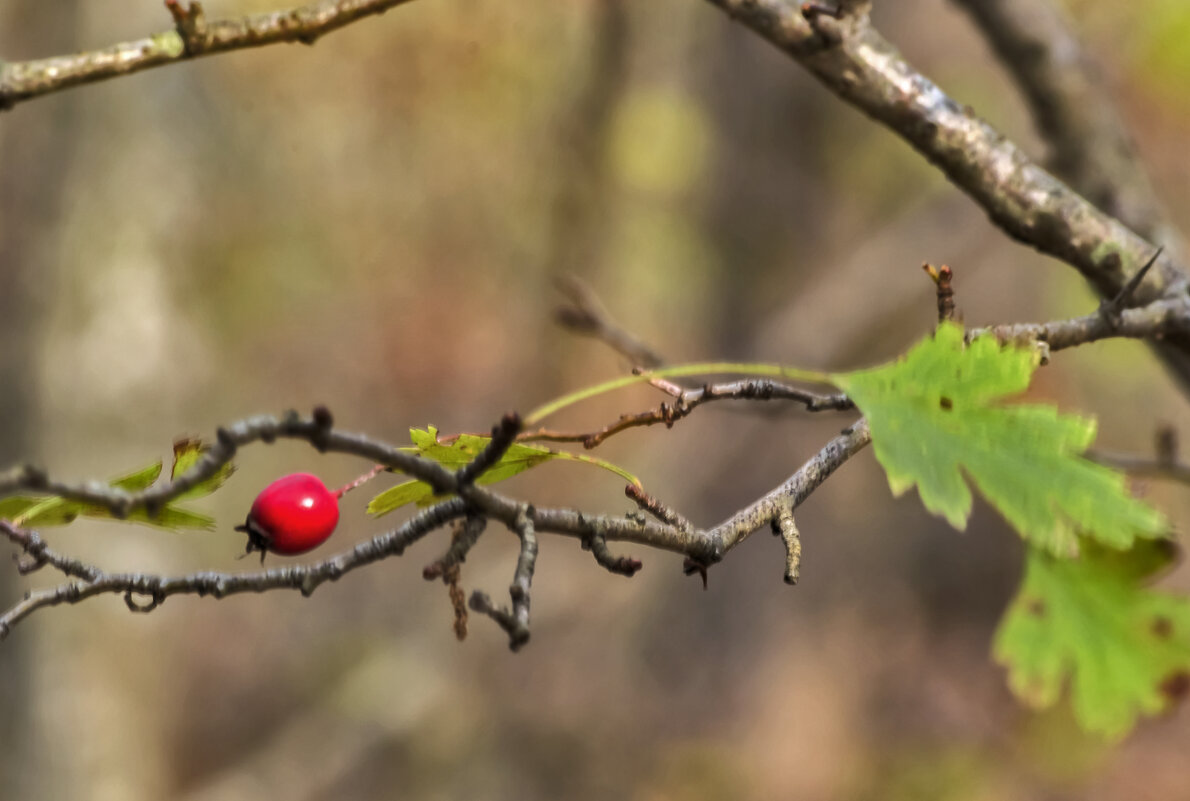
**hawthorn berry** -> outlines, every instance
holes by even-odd
[[[295,473],[281,478],[268,485],[256,498],[244,524],[235,528],[248,535],[247,554],[259,549],[262,561],[266,552],[287,555],[301,554],[314,548],[326,541],[336,528],[339,518],[338,493],[328,490],[319,477],[306,473]]]

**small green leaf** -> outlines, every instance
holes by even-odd
[[[174,442],[174,461],[171,472],[171,480],[175,480],[199,461],[210,448],[198,439],[182,438]],[[229,462],[221,467],[215,474],[178,496],[175,500],[188,500],[207,496],[219,489],[235,471],[234,463]]]
[[[1039,709],[1055,704],[1068,677],[1075,718],[1085,730],[1116,739],[1131,729],[1139,716],[1157,714],[1190,691],[1190,599],[1146,589],[1143,583],[1170,563],[1177,548],[1168,540],[1138,541],[1130,551],[1115,551],[1084,541],[1080,558],[1064,560],[1030,547],[1022,584],[998,629],[994,645],[994,658],[1008,668],[1008,682],[1014,694]]]
[[[515,442],[499,461],[482,474],[476,481],[480,484],[489,484],[504,480],[547,461],[564,460],[583,462],[605,469],[638,486],[641,482],[634,475],[607,461],[591,456]],[[430,459],[452,470],[457,470],[474,459],[490,443],[490,438],[471,434],[461,434],[446,443],[439,441],[436,427],[430,426],[425,429],[411,429],[410,434],[414,447],[402,449]],[[428,483],[413,479],[386,490],[372,499],[368,506],[368,512],[374,516],[381,516],[410,503],[426,504],[438,500]]]
[[[114,516],[104,507],[68,500],[57,496],[43,497],[15,496],[0,500],[0,516],[24,527],[41,527],[68,524],[80,516],[111,520]],[[214,492],[235,470],[229,463],[209,479],[197,485],[162,508],[156,516],[152,516],[143,508],[131,512],[126,520],[171,530],[195,529],[212,530],[215,526],[215,520],[207,515],[192,511],[177,504],[178,500],[198,498]],[[110,486],[130,492],[139,492],[153,485],[161,477],[163,462],[157,461],[145,467],[113,479],[109,482]],[[183,439],[175,443],[171,477],[175,478],[195,463],[207,449],[199,440]]]
[[[980,337],[965,347],[962,327],[943,322],[934,334],[893,364],[832,377],[868,418],[876,457],[885,470],[893,493],[899,495],[916,485],[925,508],[963,529],[971,512],[972,498],[966,478],[972,480],[982,493],[1029,542],[1061,557],[1077,554],[1079,533],[1117,549],[1127,549],[1136,537],[1162,537],[1169,529],[1159,513],[1130,495],[1123,474],[1080,457],[1095,436],[1095,421],[1061,413],[1048,405],[997,405],[1000,399],[1026,390],[1038,361],[1033,350],[1001,345],[991,336]]]

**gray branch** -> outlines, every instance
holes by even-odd
[[[1011,237],[1074,266],[1103,297],[1114,297],[1156,248],[1118,219],[1104,212],[1034,162],[1018,146],[968,108],[954,101],[929,79],[914,69],[872,25],[867,14],[870,3],[851,0],[841,4],[837,14],[817,4],[806,4],[805,10],[787,0],[706,0],[756,32],[807,69],[839,97],[891,129],[923,155],[984,209],[993,222]],[[1190,280],[1184,267],[1166,253],[1136,291],[1135,302],[1143,305],[1162,297],[1184,297]],[[1190,386],[1190,338],[1178,337],[1157,344],[1158,351],[1186,388]]]
[[[234,19],[206,20],[200,3],[194,2],[185,9],[175,0],[164,3],[174,19],[175,27],[139,40],[120,43],[103,49],[22,62],[0,62],[0,110],[10,108],[17,103],[78,85],[96,82],[207,55],[286,42],[313,44],[319,37],[366,17],[379,14],[410,0],[322,0],[282,11],[251,15]]]

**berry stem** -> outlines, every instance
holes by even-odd
[[[333,492],[335,498],[340,498],[345,494],[361,486],[369,481],[386,469],[384,465],[379,464],[374,466],[371,470],[338,489]]]

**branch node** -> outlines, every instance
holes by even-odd
[[[640,487],[634,484],[628,484],[625,488],[625,495],[636,502],[641,509],[652,515],[661,522],[679,529],[684,533],[689,534],[694,531],[694,527],[688,520],[675,510],[661,502],[647,493]]]
[[[515,441],[522,427],[521,417],[516,412],[509,412],[492,428],[491,439],[485,448],[473,459],[455,473],[455,478],[460,488],[471,484],[487,470],[498,463]]]
[[[148,613],[156,609],[163,603],[165,595],[159,590],[145,591],[130,589],[124,593],[124,598],[126,605],[131,612],[138,613]],[[150,599],[146,602],[137,601],[137,596],[146,596]]]
[[[643,568],[643,563],[636,559],[626,556],[615,556],[611,553],[604,536],[596,534],[592,534],[582,539],[581,544],[583,549],[591,551],[597,563],[613,574],[630,577]]]
[[[204,9],[198,0],[192,2],[185,8],[179,0],[165,0],[165,5],[174,20],[176,30],[183,41],[186,55],[191,56],[197,56],[204,52],[209,44],[210,40]]]
[[[938,315],[939,322],[956,321],[956,314],[953,285],[952,286],[953,272],[947,264],[937,268],[928,263],[923,263],[922,268],[935,284]]]
[[[1163,252],[1163,246],[1157,248],[1153,254],[1143,266],[1128,280],[1114,298],[1100,303],[1099,314],[1114,331],[1122,325],[1122,313],[1129,305],[1137,289]]]
[[[779,514],[771,520],[771,525],[774,535],[781,537],[786,550],[786,565],[784,580],[788,585],[796,585],[800,576],[800,565],[802,548],[799,534],[790,505],[783,505]]]

